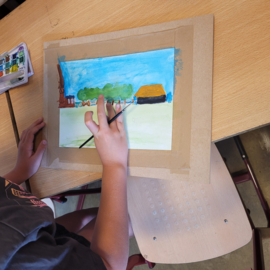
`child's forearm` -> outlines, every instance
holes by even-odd
[[[99,125],[96,124],[93,119],[93,112],[86,112],[85,117],[85,123],[95,138],[95,144],[103,165],[103,174],[101,200],[99,211],[93,234],[91,249],[101,256],[106,265],[107,269],[125,270],[127,265],[129,250],[128,219],[127,204],[127,188],[126,184],[127,172],[128,147],[122,114],[113,122],[109,126],[107,117],[105,113],[104,100],[104,96],[99,96],[97,110]],[[115,112],[111,104],[107,103],[107,108],[109,119],[112,119],[116,114],[121,112],[121,106],[117,103]]]
[[[20,174],[14,170],[12,170],[12,171],[4,175],[3,174],[3,178],[7,179],[13,182],[14,183],[18,184],[18,185],[22,184],[25,180],[26,179],[22,179]]]
[[[126,183],[127,173],[127,168],[122,166],[116,167],[103,167],[102,187],[101,200],[91,245],[91,249],[102,257],[108,269],[126,269],[128,259],[129,251],[128,215],[127,204],[127,187]]]

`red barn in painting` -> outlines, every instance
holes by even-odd
[[[64,81],[60,65],[58,64],[57,63],[57,67],[59,75],[59,87],[58,85],[59,93],[59,98],[58,103],[59,101],[59,108],[62,108],[75,107],[75,96],[71,95],[65,97],[64,88]]]

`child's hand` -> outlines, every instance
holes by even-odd
[[[94,136],[95,142],[96,147],[102,162],[103,166],[109,167],[114,166],[121,166],[126,168],[127,165],[128,149],[126,134],[123,122],[123,116],[122,114],[114,121],[109,125],[105,112],[104,101],[104,97],[100,94],[98,101],[97,110],[99,125],[94,122],[92,116],[93,112],[89,111],[85,113],[85,123],[86,125]],[[107,108],[109,119],[113,118],[115,115],[112,105],[107,103]],[[121,107],[118,103],[116,106],[116,113],[121,112]]]
[[[18,184],[22,183],[36,173],[39,167],[47,144],[46,140],[43,140],[39,145],[35,153],[34,153],[33,149],[34,145],[34,138],[36,133],[45,126],[45,124],[42,117],[36,121],[28,128],[22,132],[19,145],[18,150],[17,162],[15,168],[9,173],[2,177],[4,177]]]

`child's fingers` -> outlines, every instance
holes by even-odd
[[[115,112],[111,103],[107,103],[106,106],[108,113],[109,119],[113,118],[115,116]]]
[[[99,130],[99,126],[95,123],[92,117],[93,113],[92,111],[89,111],[85,113],[85,123],[88,128],[93,135],[95,136]]]
[[[97,107],[97,111],[99,124],[102,129],[104,128],[108,128],[108,124],[107,119],[105,112],[104,101],[104,96],[100,95],[98,99]]]
[[[43,122],[43,117],[40,118],[33,123],[32,123],[28,129],[31,129],[36,126]]]
[[[115,106],[116,113],[119,113],[121,110],[121,104],[117,103]]]
[[[115,112],[112,105],[113,104],[107,103],[106,106],[108,112],[109,120],[113,118],[115,116]],[[117,125],[115,121],[113,121],[109,126],[113,129],[117,129]]]
[[[27,129],[23,130],[22,135],[21,133],[20,141],[23,142],[26,140],[27,136],[27,135],[29,132],[30,131],[36,126],[42,123],[43,123],[43,117],[40,118],[30,125]]]
[[[47,141],[46,140],[42,140],[44,141],[41,141],[34,155],[33,156],[34,160],[35,158],[35,163],[37,163],[39,167],[41,162],[41,161],[47,145]]]
[[[23,131],[20,137],[20,141],[22,144],[25,140],[26,135],[27,131],[28,130],[23,130]]]
[[[117,117],[116,122],[118,129],[121,132],[119,133],[125,134],[125,130],[123,122],[123,113],[121,114]],[[120,104],[116,104],[116,113],[119,113],[121,110],[121,106]]]
[[[31,128],[29,128],[25,136],[24,142],[30,147],[31,146],[32,146],[34,139],[35,134],[41,129],[45,126],[45,122],[41,122],[41,123],[36,125]]]

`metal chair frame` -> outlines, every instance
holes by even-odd
[[[235,184],[240,184],[247,181],[252,181],[254,187],[259,198],[267,220],[267,228],[256,228],[249,215],[248,210],[247,213],[253,232],[252,236],[253,244],[253,266],[254,270],[263,270],[265,269],[263,253],[262,238],[263,238],[262,234],[262,230],[267,230],[270,235],[270,211],[269,206],[267,202],[264,197],[255,174],[253,170],[245,150],[243,145],[239,136],[235,136],[234,140],[247,169],[247,173],[242,174],[234,177],[232,177]]]

